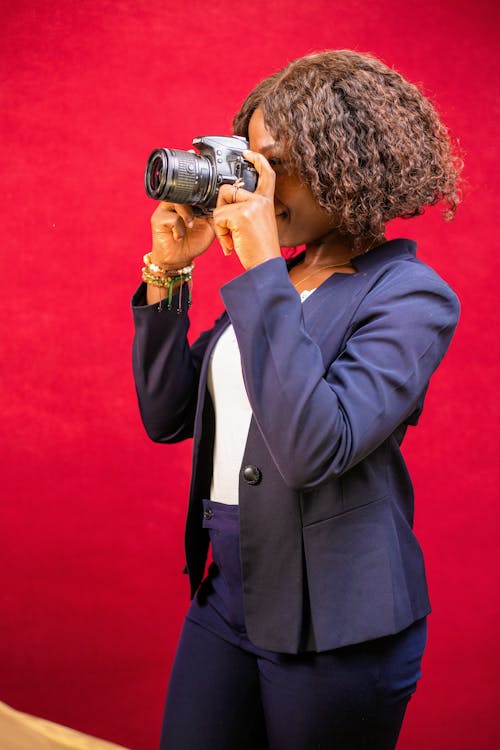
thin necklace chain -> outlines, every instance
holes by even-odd
[[[343,267],[349,265],[351,265],[351,261],[347,261],[339,264],[332,264],[320,267],[311,273],[295,283],[292,284],[296,288],[304,282],[321,271],[326,269]]]

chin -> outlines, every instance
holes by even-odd
[[[294,249],[299,246],[303,246],[305,244],[303,239],[299,237],[295,236],[291,233],[287,232],[279,232],[278,235],[279,242],[281,247],[284,248]]]
[[[284,228],[280,228],[278,223],[278,236],[279,242],[281,247],[286,248],[293,248],[297,245],[296,238],[292,235],[294,234],[289,232]]]

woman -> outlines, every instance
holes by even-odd
[[[152,216],[153,241],[140,288],[132,301],[135,320],[134,371],[143,421],[152,440],[171,443],[194,435],[193,472],[186,535],[187,565],[194,597],[185,623],[169,685],[161,750],[267,748],[271,750],[348,749],[388,750],[395,747],[405,709],[419,677],[429,604],[421,552],[412,530],[414,493],[399,449],[407,427],[418,422],[429,379],[447,349],[458,318],[458,299],[437,274],[416,258],[412,240],[385,241],[384,226],[391,218],[416,216],[428,205],[445,200],[450,219],[457,205],[458,160],[453,156],[446,130],[422,92],[373,57],[349,51],[332,51],[301,58],[256,86],[234,119],[234,131],[249,138],[248,158],[259,174],[256,193],[223,185],[212,220],[194,217],[190,206],[161,203]],[[193,259],[208,248],[216,235],[225,253],[236,252],[245,272],[220,289],[227,312],[190,348],[188,344],[187,287]],[[157,300],[166,297],[167,278],[177,278],[174,308]],[[279,248],[302,246],[306,249],[286,264]],[[203,580],[209,539],[214,562]]]

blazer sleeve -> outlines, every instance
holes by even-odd
[[[420,262],[392,264],[401,267],[386,272],[363,298],[353,316],[340,355],[326,367],[319,348],[305,330],[300,299],[289,280],[284,260],[272,259],[248,271],[222,288],[222,295],[239,343],[245,384],[255,419],[270,452],[285,482],[295,490],[311,489],[348,471],[376,448],[413,414],[424,396],[431,375],[445,354],[458,319],[459,307],[455,293],[429,268]]]
[[[204,352],[211,334],[210,330],[203,332],[191,347],[188,342],[189,319],[187,313],[187,293],[183,289],[182,314],[177,313],[178,295],[174,295],[171,310],[159,309],[157,304],[146,305],[145,284],[142,284],[132,298],[132,311],[135,329],[132,351],[133,372],[141,417],[147,433],[154,442],[173,443],[192,437],[196,407],[199,376]]]

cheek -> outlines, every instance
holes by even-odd
[[[276,174],[275,199],[283,204],[288,210],[296,212],[307,213],[311,200],[309,193],[299,184],[295,184],[295,180],[291,179],[287,176]]]
[[[289,196],[289,201],[288,206],[291,217],[297,225],[306,226],[315,225],[318,221],[317,205],[311,201],[308,195],[301,191],[302,192],[296,192]]]

